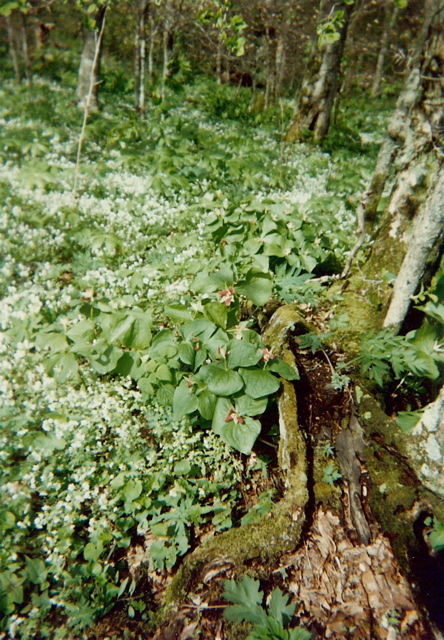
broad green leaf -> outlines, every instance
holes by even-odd
[[[257,306],[264,306],[268,301],[272,295],[273,289],[272,278],[271,274],[262,273],[249,273],[244,281],[240,282],[236,287],[236,291],[250,300]]]
[[[244,416],[256,416],[262,414],[265,410],[267,406],[268,402],[267,398],[254,399],[247,395],[243,395],[235,399],[235,405],[236,411],[239,415]]]
[[[262,357],[262,350],[256,346],[251,344],[247,341],[242,339],[239,340],[235,339],[231,339],[227,346],[227,364],[232,369],[239,367],[247,367],[256,365]]]
[[[279,358],[276,358],[268,362],[267,369],[276,373],[286,380],[288,381],[295,380],[300,380],[299,372],[283,360]]]
[[[178,352],[178,357],[180,361],[192,367],[194,365],[195,355],[195,351],[189,342],[184,342],[179,345]]]
[[[210,364],[201,368],[200,373],[200,377],[205,381],[209,391],[219,396],[232,396],[243,388],[244,384],[242,379],[237,372],[230,370],[226,370],[216,365]]]
[[[200,413],[205,420],[212,420],[216,406],[217,398],[215,395],[206,389],[198,396],[198,409]]]
[[[147,400],[151,398],[154,394],[154,389],[151,383],[146,377],[138,378],[137,385],[143,396],[144,400]]]
[[[220,435],[222,429],[225,424],[225,420],[233,409],[232,403],[227,399],[229,398],[219,397],[216,402],[213,415],[212,422],[212,428],[214,432],[218,435]]]
[[[269,372],[264,370],[257,370],[240,369],[239,371],[245,383],[245,393],[255,399],[270,395],[276,392],[280,386],[279,380]]]
[[[159,402],[163,406],[171,406],[173,402],[174,393],[175,389],[172,384],[166,384],[159,386],[156,396]]]
[[[206,318],[215,324],[223,329],[225,329],[227,325],[228,307],[224,304],[220,302],[212,302],[205,304],[203,309]]]
[[[165,305],[164,311],[165,315],[172,320],[173,323],[179,324],[193,320],[193,313],[190,308],[180,304]]]
[[[98,560],[103,550],[103,545],[100,543],[96,543],[90,542],[85,545],[83,553],[85,560],[90,561],[94,561],[94,562]]]
[[[173,399],[173,416],[175,420],[180,420],[185,415],[193,413],[198,407],[198,399],[191,389],[186,383],[184,383],[175,388]]]
[[[126,502],[132,502],[137,499],[141,495],[142,491],[142,483],[138,480],[130,479],[125,485],[122,493],[124,497]]]
[[[95,335],[95,325],[93,321],[89,320],[83,320],[76,323],[68,330],[66,335],[74,342],[89,342],[94,339]]]
[[[219,434],[223,441],[238,451],[246,455],[250,454],[256,440],[261,430],[261,423],[258,421],[250,417],[244,417],[241,422],[236,422],[233,420],[226,422],[221,426]]]
[[[54,353],[67,350],[68,345],[65,334],[60,332],[49,332],[47,333],[42,331],[36,334],[36,344],[41,348],[48,348]]]
[[[92,368],[100,374],[105,374],[113,371],[116,367],[119,360],[123,354],[122,350],[112,345],[110,345],[99,355],[93,358],[90,363]]]

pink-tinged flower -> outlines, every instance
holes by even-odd
[[[275,358],[274,354],[266,348],[262,349],[262,356],[261,361],[266,362]]]
[[[234,287],[231,285],[228,289],[222,290],[216,293],[221,297],[221,301],[227,306],[230,306],[231,304],[234,300]]]
[[[97,295],[92,288],[86,288],[83,294],[83,297],[84,301],[89,301],[93,299]]]
[[[226,417],[224,421],[227,423],[231,421],[235,422],[235,424],[244,424],[244,420],[239,414],[234,411],[234,409],[230,409],[229,413]]]

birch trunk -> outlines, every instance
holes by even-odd
[[[146,93],[145,89],[146,67],[146,48],[147,43],[146,28],[147,16],[149,9],[149,0],[139,0],[137,7],[136,26],[135,49],[135,82],[134,93],[135,103],[140,112],[143,112],[145,108],[145,101]]]
[[[100,72],[100,66],[102,47],[102,40],[98,41],[98,34],[101,30],[106,10],[105,6],[101,5],[95,19],[96,23],[97,31],[89,30],[85,30],[83,37],[83,45],[79,70],[77,92],[76,90],[78,108],[86,109],[88,101],[88,110],[93,111],[98,109],[99,80]],[[100,46],[96,56],[96,45]],[[90,90],[92,85],[92,92]]]
[[[312,132],[313,138],[317,142],[322,141],[328,132],[333,104],[339,85],[338,81],[343,51],[352,14],[356,7],[356,3],[350,4],[326,2],[322,5],[324,17],[328,16],[330,12],[339,9],[344,10],[344,20],[339,32],[339,39],[335,42],[325,43],[320,47],[314,42],[312,46],[312,50],[306,73],[303,81],[296,111],[287,133],[287,138],[290,142],[299,140],[304,138],[308,132]]]
[[[25,71],[28,87],[32,87],[32,74],[31,63],[29,53],[28,41],[26,16],[21,13],[20,35],[21,43],[21,48]]]

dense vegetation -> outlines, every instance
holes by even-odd
[[[280,488],[259,489],[273,463],[278,435],[275,399],[283,380],[298,380],[300,372],[267,348],[260,331],[277,305],[296,303],[312,324],[298,340],[301,351],[322,353],[328,361],[333,389],[345,391],[356,373],[367,375],[396,412],[402,429],[408,433],[418,422],[423,406],[435,397],[443,366],[443,267],[416,298],[417,316],[403,336],[389,330],[364,334],[360,348],[345,356],[340,340],[347,342],[349,316],[333,310],[343,293],[325,286],[340,275],[355,240],[355,209],[371,175],[393,101],[387,94],[370,102],[361,87],[337,106],[334,124],[322,145],[287,144],[284,133],[296,104],[286,97],[265,109],[256,108],[253,89],[219,84],[204,75],[187,76],[187,84],[172,80],[163,100],[154,92],[142,115],[135,114],[130,89],[116,63],[104,71],[103,109],[89,116],[82,152],[78,156],[83,114],[74,103],[74,77],[65,51],[65,66],[34,77],[32,87],[16,86],[6,72],[0,92],[2,174],[0,351],[2,355],[0,456],[2,468],[0,515],[0,638],[73,638],[101,636],[94,624],[108,613],[126,621],[113,638],[136,637],[156,628],[164,589],[183,557],[207,536],[259,519],[271,509]],[[259,585],[246,577],[242,583],[226,582],[227,619],[259,625],[253,637],[306,639],[310,635],[300,627],[284,630],[295,610],[278,588],[264,609]],[[341,476],[326,447],[323,482],[333,488]],[[432,547],[442,548],[441,530],[438,522],[432,530]],[[381,275],[387,283],[397,275],[387,271]],[[239,612],[244,596],[252,601]]]

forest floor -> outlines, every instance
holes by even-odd
[[[88,122],[80,165],[76,161],[82,116],[73,103],[73,89],[41,78],[31,90],[4,83],[0,95],[2,193],[0,345],[3,361],[0,383],[3,402],[0,438],[3,473],[0,513],[1,611],[0,638],[173,639],[246,637],[247,624],[228,623],[222,616],[229,602],[221,596],[226,580],[239,578],[237,568],[225,555],[202,564],[205,570],[180,593],[177,580],[186,557],[241,527],[255,527],[284,500],[288,489],[279,461],[279,409],[275,394],[261,417],[262,431],[250,454],[237,452],[211,430],[209,418],[170,409],[190,351],[177,345],[187,326],[203,315],[221,329],[230,325],[230,312],[238,310],[232,329],[261,333],[278,307],[296,303],[309,327],[326,336],[347,324],[347,317],[331,314],[332,299],[326,301],[321,276],[338,274],[354,241],[354,210],[372,169],[390,104],[366,105],[365,95],[337,108],[335,126],[322,148],[286,144],[283,135],[293,104],[285,102],[263,113],[249,110],[251,94],[201,81],[150,105],[143,117],[137,117],[127,97],[104,93],[104,108]],[[391,548],[363,502],[372,532],[372,546],[356,539],[353,526],[337,515],[350,513],[347,489],[334,457],[334,440],[351,416],[354,400],[348,376],[338,373],[345,358],[338,343],[302,344],[294,331],[287,339],[301,377],[296,387],[298,421],[305,433],[308,475],[301,542],[265,559],[262,549],[247,567],[268,596],[277,587],[294,603],[293,634],[271,637],[304,639],[303,626],[316,638],[381,637],[374,629],[397,629],[406,637],[422,637],[409,589],[393,561]],[[385,615],[371,627],[363,613],[362,629],[354,624],[370,599]],[[196,331],[189,339],[192,353],[215,338]],[[351,588],[350,575],[361,571],[364,587]],[[261,247],[252,263],[255,223]],[[384,586],[375,578],[378,566],[386,566]],[[336,550],[350,563],[341,567]],[[395,408],[407,408],[404,395]],[[316,624],[316,613],[328,623]],[[79,171],[79,189],[72,192]]]

